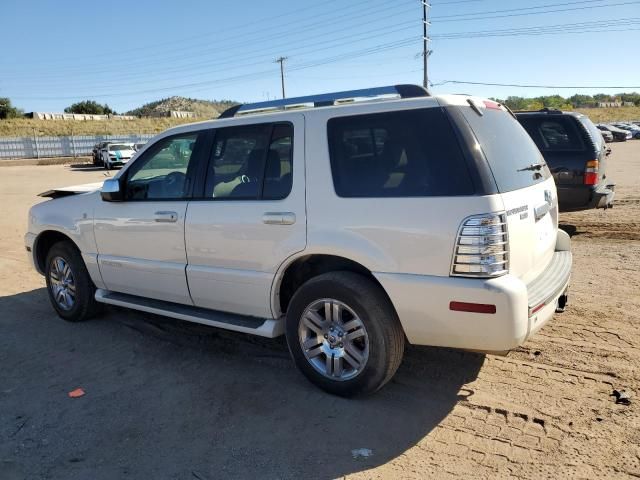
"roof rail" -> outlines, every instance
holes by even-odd
[[[229,118],[240,115],[298,108],[321,107],[334,105],[344,103],[373,99],[377,97],[385,97],[392,96],[396,98],[412,98],[429,96],[428,91],[422,87],[415,85],[407,84],[397,85],[355,90],[313,95],[261,102],[237,105],[229,108],[220,114],[219,118]]]

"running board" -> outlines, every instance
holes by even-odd
[[[95,296],[97,302],[124,307],[160,315],[234,331],[272,338],[278,337],[284,333],[284,318],[276,319],[265,319],[222,312],[191,306],[115,292],[97,288]]]

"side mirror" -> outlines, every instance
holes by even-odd
[[[101,197],[103,201],[115,202],[124,200],[124,189],[123,189],[119,179],[114,178],[105,180],[101,192]]]

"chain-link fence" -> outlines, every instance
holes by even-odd
[[[23,159],[57,157],[74,157],[91,155],[93,147],[100,142],[121,142],[144,143],[152,138],[155,134],[130,134],[126,135],[54,136],[40,136],[0,137],[0,159]]]

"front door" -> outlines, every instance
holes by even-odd
[[[205,145],[207,136],[201,132],[188,132],[162,138],[144,152],[123,174],[123,184],[125,191],[125,200],[121,202],[100,202],[95,213],[94,229],[97,244],[99,268],[104,282],[108,290],[185,304],[191,304],[185,273],[186,259],[184,239],[184,227],[188,201],[191,196],[195,166],[201,152],[208,151]]]
[[[306,244],[306,228],[304,166],[304,116],[292,113],[284,121],[253,123],[216,129],[204,186],[200,199],[193,199],[188,208],[185,236],[188,261],[187,274],[190,292],[195,306],[266,318],[272,317],[270,298],[272,282],[278,267],[290,256],[304,249]]]

